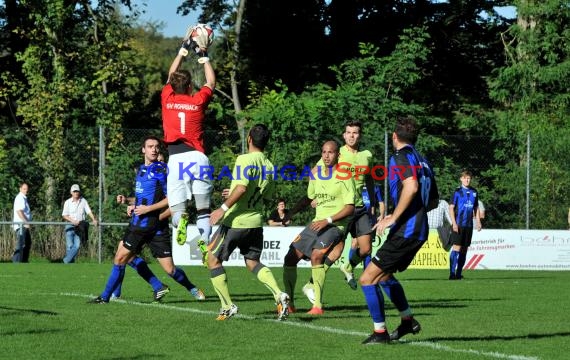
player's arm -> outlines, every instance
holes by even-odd
[[[419,185],[417,179],[413,175],[402,180],[402,188],[398,203],[392,214],[387,216],[376,224],[372,229],[376,229],[376,233],[379,234],[383,233],[385,229],[395,224],[404,212],[410,205],[419,190]]]
[[[151,205],[140,205],[135,207],[133,211],[137,215],[142,215],[153,211],[160,210],[168,206],[168,198],[166,197],[160,201]]]
[[[245,194],[247,190],[247,186],[242,184],[237,184],[232,190],[226,199],[219,208],[213,211],[210,215],[210,224],[213,225],[217,224],[223,217],[226,211],[228,211],[234,204],[238,202],[241,197]]]

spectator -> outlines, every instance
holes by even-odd
[[[15,198],[13,210],[13,228],[16,233],[16,239],[15,250],[11,260],[15,263],[21,262],[25,263],[29,262],[29,256],[31,245],[30,225],[28,224],[32,219],[30,207],[28,202],[27,195],[29,188],[28,184],[23,181],[20,185],[19,192]]]
[[[427,213],[428,219],[429,228],[437,230],[439,238],[443,248],[447,251],[449,250],[451,246],[449,242],[450,238],[451,227],[452,221],[451,217],[449,213],[449,205],[447,201],[440,199],[438,206]],[[446,220],[444,223],[444,219]]]
[[[81,243],[86,243],[88,238],[89,223],[85,221],[85,216],[86,214],[92,219],[94,226],[97,226],[97,221],[86,199],[81,196],[80,188],[78,184],[72,184],[70,191],[71,197],[65,201],[62,214],[63,219],[71,223],[65,226],[66,246],[66,254],[62,261],[65,263],[74,263],[80,247]]]
[[[284,199],[280,198],[277,202],[277,208],[272,211],[268,220],[267,221],[268,225],[273,226],[287,226],[291,224],[291,220],[290,217],[285,218],[289,214],[289,210],[286,207],[286,203]]]

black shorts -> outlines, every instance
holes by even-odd
[[[328,253],[338,242],[344,239],[344,235],[337,226],[329,225],[317,233],[308,226],[298,235],[294,239],[290,246],[300,251],[303,255],[303,259],[307,260],[311,258],[312,252],[315,250],[322,252],[324,254]]]
[[[463,247],[469,247],[471,244],[473,232],[473,228],[471,227],[459,227],[457,232],[451,231],[450,240],[451,244],[455,245],[459,245]]]
[[[393,273],[405,271],[412,261],[416,254],[426,241],[421,241],[414,239],[407,239],[400,236],[392,236],[385,241],[377,251],[375,256],[372,258],[372,262],[375,264],[386,273]]]
[[[146,230],[133,228],[128,227],[123,238],[123,246],[135,254],[139,254],[144,246],[148,244],[152,254],[156,258],[161,258],[172,257],[172,245],[169,231]]]
[[[354,213],[347,227],[347,232],[353,237],[351,238],[356,238],[364,235],[368,235],[372,232],[372,228],[370,219],[369,212],[365,206],[355,208]]]
[[[227,261],[236,247],[240,249],[240,254],[244,256],[245,259],[259,261],[263,247],[263,228],[231,228],[222,224],[212,237],[208,247],[211,251],[213,255],[221,261]]]

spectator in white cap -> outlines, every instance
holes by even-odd
[[[64,263],[74,263],[83,238],[86,242],[89,224],[86,220],[86,213],[92,219],[94,226],[97,226],[97,221],[89,206],[87,200],[82,197],[79,185],[77,184],[73,184],[70,189],[71,197],[65,201],[62,214],[63,219],[71,224],[65,225],[66,245],[66,254],[63,260]]]

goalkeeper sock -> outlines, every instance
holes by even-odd
[[[196,225],[202,238],[205,242],[207,245],[209,242],[212,229],[210,223],[210,213],[206,213],[208,214],[201,214],[197,216]],[[188,228],[187,233],[189,233],[189,229]]]
[[[220,300],[222,309],[229,309],[232,303],[231,296],[230,298],[229,291],[227,281],[227,276],[223,267],[219,267],[211,270],[211,281],[214,288]]]
[[[323,290],[326,274],[326,272],[323,265],[312,266],[312,275],[314,282],[314,286],[315,300],[313,306],[315,307],[322,308],[322,298]]]
[[[294,305],[294,291],[297,279],[297,267],[295,266],[284,266],[283,271],[283,281],[286,293],[289,294],[290,298],[290,303]]]
[[[159,291],[162,287],[162,283],[149,268],[147,263],[141,257],[137,256],[127,264],[134,269],[145,281],[151,285],[154,291]]]
[[[183,286],[189,291],[194,288],[196,287],[188,278],[185,272],[181,269],[177,267],[176,266],[174,273],[168,275],[171,277],[177,282]]]
[[[258,280],[268,288],[271,292],[276,300],[278,301],[281,291],[270,269],[264,265],[259,262],[254,268],[252,272],[256,275]]]

